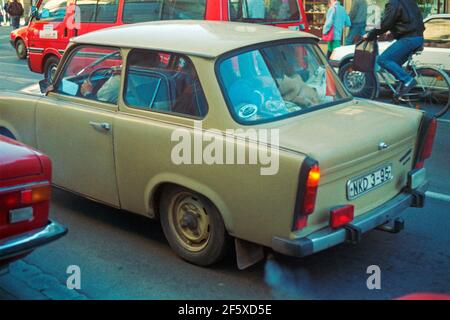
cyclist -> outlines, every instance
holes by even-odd
[[[407,94],[418,82],[401,67],[407,60],[409,55],[422,46],[424,41],[423,32],[425,29],[421,12],[415,0],[389,0],[385,6],[385,11],[379,29],[374,29],[362,37],[367,40],[374,40],[377,36],[385,33],[390,34],[397,40],[380,55],[377,60],[378,64],[393,75],[400,83],[400,87],[397,91],[399,96]]]

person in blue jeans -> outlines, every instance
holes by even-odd
[[[417,49],[423,46],[424,41],[423,32],[425,29],[421,12],[415,0],[390,0],[386,3],[385,12],[379,28],[374,29],[364,36],[364,39],[373,40],[380,34],[389,33],[397,40],[379,56],[377,61],[380,66],[392,74],[400,83],[400,87],[398,91],[399,96],[407,94],[418,82],[407,72],[401,67],[407,60],[408,56]]]
[[[345,45],[349,45],[353,44],[357,40],[364,36],[366,27],[367,13],[367,0],[353,0],[352,2],[351,9],[349,15],[351,22],[351,26],[349,32],[345,41]]]

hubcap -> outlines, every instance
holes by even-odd
[[[17,51],[21,57],[24,53],[25,47],[23,43],[21,42],[19,42],[17,46]]]
[[[49,79],[50,83],[53,79],[57,69],[57,65],[53,64],[54,65],[51,65],[48,71],[47,78]]]
[[[344,83],[347,89],[352,93],[357,93],[359,92],[365,87],[366,83],[366,78],[364,73],[362,72],[350,70],[344,74]]]
[[[169,214],[169,222],[174,231],[179,243],[186,249],[192,252],[196,252],[200,251],[206,247],[210,238],[210,219],[201,200],[186,192],[176,196],[172,202]]]

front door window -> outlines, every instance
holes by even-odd
[[[109,48],[88,46],[84,46],[77,49],[70,57],[66,64],[62,75],[56,85],[55,91],[62,94],[72,96],[76,96],[112,104],[117,104],[120,88],[122,69],[122,60],[120,50],[115,48]]]

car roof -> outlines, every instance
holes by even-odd
[[[427,16],[424,20],[424,22],[428,21],[429,20],[437,18],[450,18],[450,14],[446,13],[447,14],[432,14]]]
[[[72,42],[80,44],[91,44],[130,48],[153,49],[187,54],[210,58],[214,58],[226,52],[239,48],[260,43],[283,39],[302,38],[319,39],[313,35],[303,32],[290,30],[282,28],[255,24],[215,21],[177,20],[132,24],[103,29],[74,38]]]

